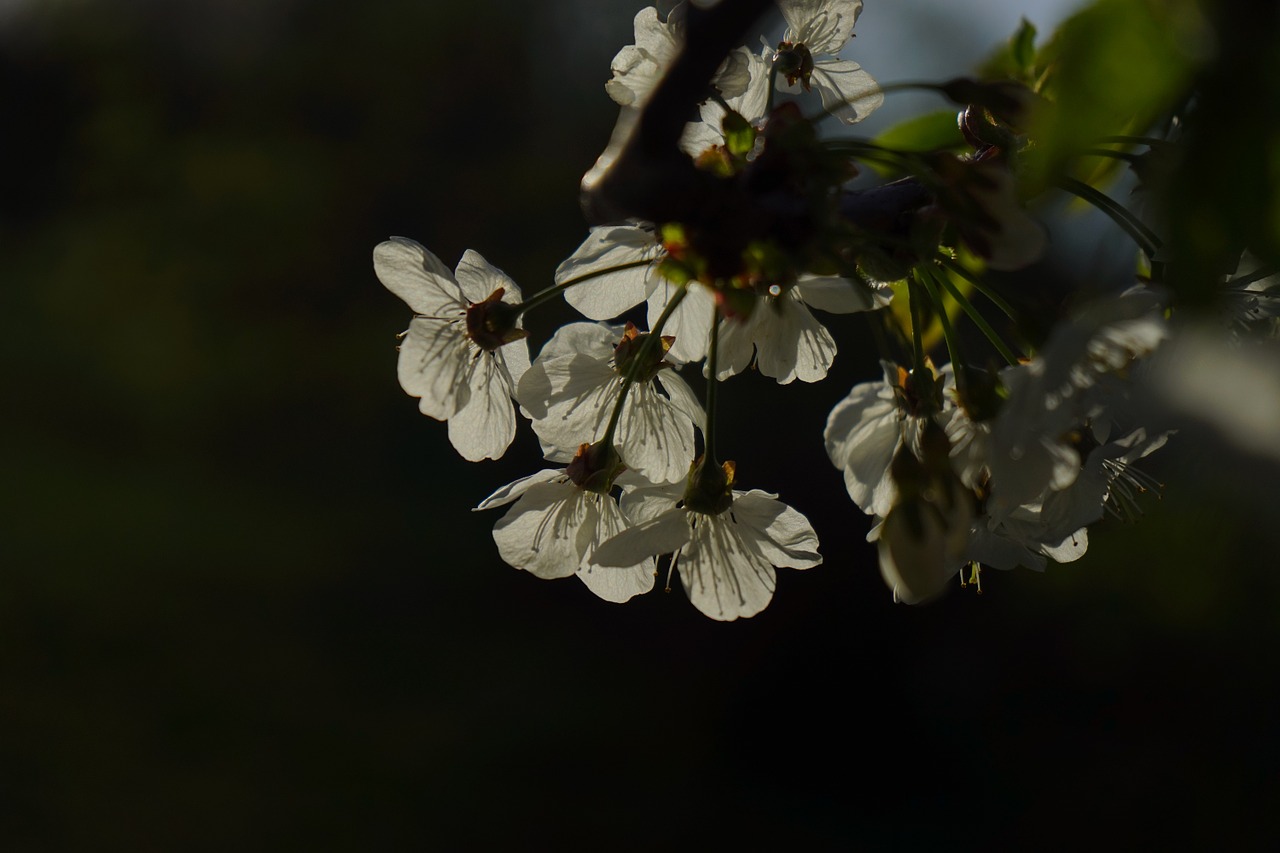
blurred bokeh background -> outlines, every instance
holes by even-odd
[[[495,488],[540,467],[536,441],[525,432],[502,461],[467,465],[395,382],[396,338],[410,314],[372,275],[371,247],[393,233],[418,239],[449,264],[473,247],[532,292],[585,235],[576,185],[606,141],[617,112],[602,90],[611,56],[630,39],[637,0],[340,3],[335,0],[0,1],[0,258],[5,508],[0,520],[0,847],[4,850],[378,849],[467,846],[636,848],[679,843],[824,848],[1063,843],[1105,831],[1135,841],[1248,845],[1278,829],[1276,482],[1249,457],[1195,444],[1152,457],[1149,469],[1168,486],[1138,526],[1098,525],[1085,559],[1044,573],[988,573],[981,597],[964,588],[916,610],[893,605],[820,435],[827,410],[878,366],[860,320],[837,321],[842,347],[831,382],[780,389],[754,375],[728,385],[722,446],[748,486],[776,490],[815,522],[827,562],[810,572],[781,571],[774,605],[753,620],[718,625],[696,613],[679,590],[612,607],[572,580],[545,583],[501,564],[489,534],[499,514],[469,511]],[[875,2],[868,2],[851,55],[884,81],[960,74],[1027,16],[1047,28],[1073,4]],[[1063,287],[1103,266],[1077,254],[1075,267],[1046,262],[1008,288]],[[560,305],[529,318],[536,344],[570,314]]]

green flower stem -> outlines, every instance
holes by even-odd
[[[611,447],[614,434],[629,390],[639,372],[650,356],[654,347],[659,344],[661,331],[670,316],[687,295],[687,285],[679,289],[672,297],[640,346],[631,362],[623,379],[618,398],[615,402],[605,434],[601,441],[604,446]]]
[[[1018,358],[1009,348],[967,297],[944,275],[938,275],[937,280],[945,289],[1009,364],[1018,364]]]
[[[704,454],[705,464],[718,465],[719,461],[716,456],[715,443],[716,398],[718,382],[718,341],[720,322],[719,309],[713,312],[709,343],[708,366],[709,375],[707,379],[705,399],[706,417],[706,427],[704,435]]]
[[[920,274],[918,278],[937,307],[939,320],[952,364],[957,389],[962,398],[967,398],[968,378],[959,343],[947,314],[942,292],[936,280],[944,276],[930,266],[922,265],[916,269]]]
[[[948,269],[966,280],[987,299],[1011,320],[1017,321],[1012,307],[1001,297],[977,276],[967,269],[961,264],[944,255],[937,255],[937,260]]]
[[[918,90],[923,90],[939,92],[945,92],[943,85],[926,81],[898,81],[891,83],[879,85],[879,91],[883,94],[901,91]]]
[[[1129,234],[1150,259],[1160,247],[1160,240],[1149,228],[1142,223],[1128,210],[1105,194],[1077,179],[1067,177],[1060,180],[1057,185],[1062,189],[1090,203],[1106,214],[1118,225]]]
[[[609,267],[576,277],[542,290],[523,301],[516,308],[516,314],[520,315],[553,299],[574,285],[609,274],[638,267],[652,265],[654,259],[633,261]]]
[[[913,356],[913,370],[917,372],[916,376],[923,376],[926,370],[926,363],[923,345],[924,323],[924,315],[922,301],[920,294],[920,286],[913,277],[907,280],[910,313],[912,322]]]
[[[874,143],[855,139],[840,139],[822,143],[824,149],[837,153],[846,153],[866,160],[879,162],[889,166],[906,168],[910,171],[926,171],[930,169],[918,152],[907,151],[887,148]]]
[[[1128,164],[1133,165],[1139,162],[1143,155],[1136,154],[1131,152],[1104,148],[1090,148],[1080,153],[1087,155],[1111,158],[1124,161]]]
[[[1121,135],[1110,135],[1099,138],[1098,142],[1102,143],[1119,144],[1127,144],[1142,145],[1150,147],[1156,147],[1171,144],[1169,140],[1156,137]]]

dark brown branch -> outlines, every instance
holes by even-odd
[[[659,223],[679,221],[698,233],[698,250],[709,260],[712,271],[732,275],[740,261],[742,248],[754,239],[767,238],[793,250],[804,246],[818,231],[809,203],[786,178],[790,166],[785,153],[760,157],[738,180],[727,180],[697,168],[678,144],[686,124],[696,115],[696,106],[705,98],[715,71],[774,0],[724,0],[710,9],[688,8],[684,47],[641,111],[624,110],[611,142],[582,183],[582,206],[590,223],[600,224],[634,218]],[[912,178],[883,187],[844,193],[839,204],[840,215],[865,230],[896,233],[906,228],[902,219],[931,200],[930,194]]]
[[[588,221],[599,224],[634,217],[656,222],[692,220],[722,182],[696,168],[678,144],[685,125],[696,113],[696,107],[704,98],[713,74],[734,47],[742,43],[749,29],[772,4],[774,0],[724,0],[710,9],[689,8],[686,20],[684,47],[634,122],[628,127],[626,114],[621,118],[616,135],[582,183],[582,205]]]

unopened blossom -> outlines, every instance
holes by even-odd
[[[721,379],[745,371],[753,362],[761,373],[785,385],[795,380],[813,383],[825,378],[833,362],[837,349],[835,341],[828,330],[813,316],[810,307],[839,314],[878,309],[889,303],[893,292],[886,286],[867,285],[838,277],[801,276],[792,287],[775,286],[758,298],[748,318],[729,317],[724,320],[719,342],[719,375]]]
[[[883,103],[883,95],[877,82],[856,62],[839,59],[838,55],[853,35],[854,26],[862,8],[862,0],[779,0],[778,6],[788,24],[783,39],[776,49],[766,47],[762,55],[778,69],[778,85],[781,90],[793,94],[816,89],[826,110],[847,124],[861,120]]]
[[[635,44],[626,46],[615,56],[611,64],[613,78],[606,83],[606,93],[622,107],[640,107],[646,102],[681,49],[684,41],[684,17],[688,8],[682,2],[664,20],[660,19],[656,8],[651,6],[640,10],[634,20]],[[740,49],[730,53],[712,78],[711,83],[725,98],[737,97],[745,90],[749,77],[746,64],[747,50]]]
[[[375,247],[373,255],[375,271],[381,282],[416,312],[398,350],[398,377],[405,392],[420,399],[420,411],[430,417],[448,422],[449,441],[469,461],[501,457],[514,438],[516,421],[512,398],[516,384],[529,366],[528,351],[517,310],[522,294],[515,283],[476,252],[468,249],[452,274],[436,256],[412,240],[396,237]]]
[[[600,566],[628,565],[641,558],[671,553],[671,570],[679,573],[683,587],[694,606],[707,616],[724,622],[752,616],[763,610],[771,601],[776,584],[775,567],[808,568],[822,563],[815,531],[803,515],[766,492],[733,490],[731,473],[719,503],[692,505],[685,484],[633,489],[622,496],[622,508],[635,525],[602,545],[591,558]]]
[[[928,419],[923,425],[919,453],[907,446],[900,447],[894,458],[890,472],[898,494],[888,515],[871,536],[878,539],[878,556],[882,577],[893,592],[896,601],[914,605],[940,593],[945,584],[959,569],[973,516],[973,495],[960,481],[950,464],[950,446],[943,427]]]
[[[654,582],[654,562],[652,558],[642,558],[627,566],[605,568],[593,563],[590,556],[600,544],[625,530],[628,523],[614,498],[608,494],[580,486],[566,469],[547,469],[504,486],[479,504],[477,511],[515,503],[494,527],[493,536],[503,561],[545,580],[575,575],[597,596],[610,602],[622,602],[651,590]]]
[[[517,393],[549,460],[569,460],[581,445],[602,440],[629,370],[633,378],[612,439],[627,466],[653,482],[675,482],[686,475],[695,456],[694,427],[703,428],[705,416],[693,392],[663,357],[671,344],[665,338],[648,347],[647,361],[640,363],[642,336],[635,328],[576,322],[562,327],[546,345],[520,383]]]

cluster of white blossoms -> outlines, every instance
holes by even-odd
[[[1168,303],[1159,288],[1143,285],[1078,307],[1035,349],[1016,355],[969,300],[976,291],[1012,317],[980,272],[1024,266],[1042,253],[1047,235],[1021,205],[1011,162],[1023,144],[1008,90],[962,80],[937,89],[966,96],[960,122],[972,151],[912,155],[848,137],[821,138],[816,129],[823,117],[855,124],[882,103],[882,88],[856,63],[845,58],[862,0],[777,0],[787,28],[776,46],[732,49],[711,77],[678,144],[718,201],[693,204],[689,215],[656,222],[633,218],[596,226],[555,272],[553,285],[526,300],[512,279],[469,250],[453,272],[414,241],[395,237],[374,249],[376,276],[415,312],[399,349],[399,380],[426,415],[447,422],[450,441],[468,461],[502,457],[523,418],[537,437],[549,466],[497,490],[476,509],[507,508],[492,533],[503,560],[542,579],[577,576],[599,597],[618,603],[652,589],[663,566],[701,612],[720,621],[752,616],[770,604],[779,567],[802,569],[821,564],[817,536],[806,517],[771,493],[737,488],[737,465],[716,458],[716,400],[721,382],[753,372],[785,385],[824,381],[839,350],[821,315],[864,312],[887,331],[881,378],[856,384],[831,412],[822,438],[855,506],[867,515],[883,576],[896,600],[914,604],[939,594],[953,578],[977,582],[981,567],[1036,569],[1080,558],[1088,545],[1088,527],[1108,513],[1125,519],[1138,514],[1137,497],[1155,485],[1136,465],[1170,435],[1143,420],[1131,393],[1147,359],[1168,336]],[[616,55],[606,92],[626,110],[644,109],[683,49],[692,11],[680,5],[665,20],[651,7],[635,17],[635,42]],[[561,296],[585,318],[560,328],[531,362],[522,314]],[[970,319],[1007,365],[974,368],[952,323],[958,315]],[[846,188],[861,159],[891,164],[908,176],[868,192]],[[1241,305],[1252,320],[1263,312],[1257,277],[1235,277]],[[700,371],[708,390],[700,401],[680,373]],[[822,108],[812,118],[801,113],[815,89]],[[930,353],[944,339],[950,364]]]

